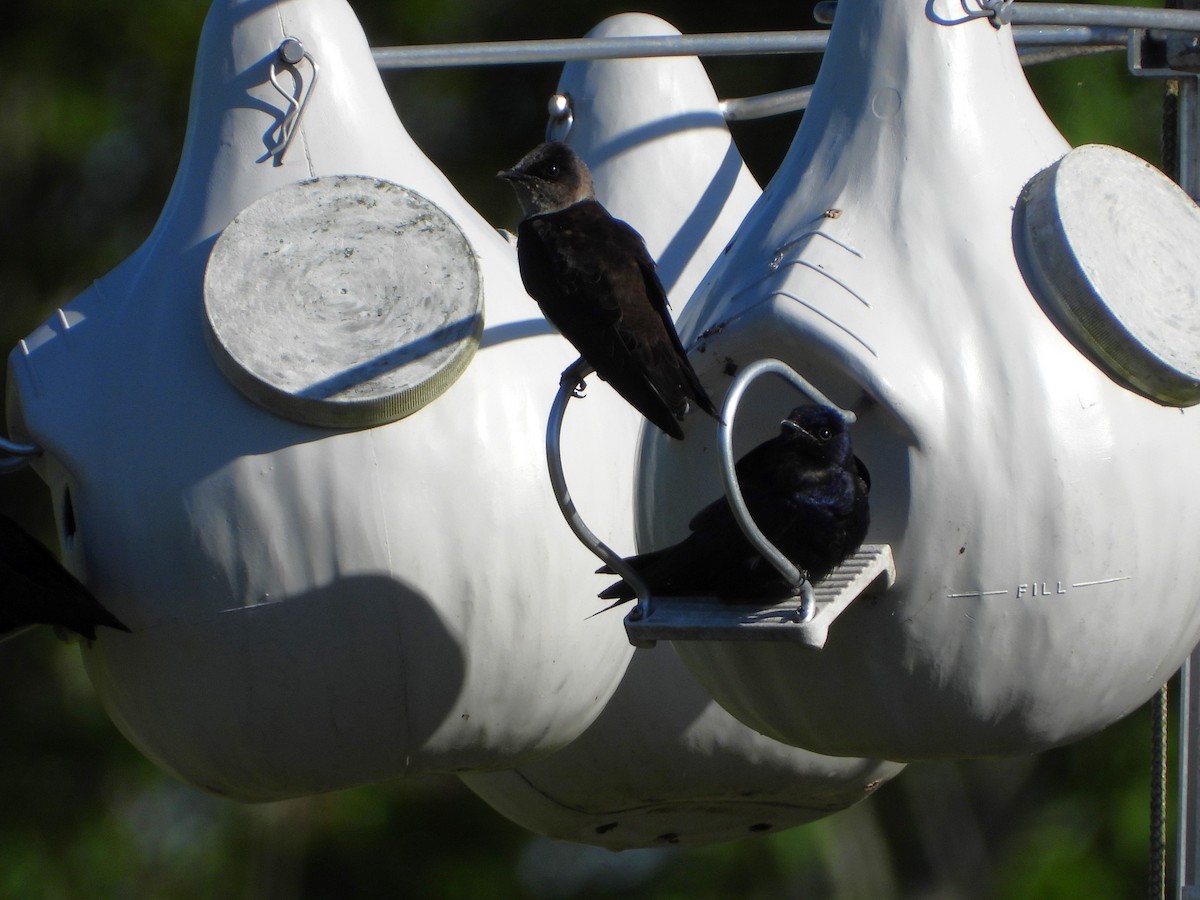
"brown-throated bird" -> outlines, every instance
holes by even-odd
[[[681,420],[693,404],[716,418],[718,413],[688,359],[669,314],[667,298],[643,239],[630,225],[611,216],[595,197],[591,174],[582,159],[565,143],[553,141],[539,145],[511,168],[497,174],[512,184],[523,209],[517,244],[520,273],[527,292],[536,300],[546,318],[580,353],[584,362],[653,424],[676,439],[683,439]],[[581,372],[574,365],[562,375],[580,382]]]

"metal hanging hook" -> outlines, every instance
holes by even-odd
[[[295,135],[301,119],[314,90],[319,74],[319,64],[298,38],[287,36],[280,45],[276,54],[277,59],[270,60],[268,72],[271,83],[288,104],[288,109],[278,127],[279,136],[276,145],[268,151],[268,157],[276,158],[277,164],[281,162]],[[276,65],[277,60],[292,70],[295,78],[294,91],[289,91],[280,84]],[[312,76],[306,88],[297,66],[306,59],[312,67]]]
[[[8,474],[18,471],[23,468],[42,453],[42,448],[35,444],[29,444],[16,442],[0,437],[0,474]]]
[[[573,125],[573,102],[569,93],[555,93],[548,102],[548,120],[545,133],[545,141],[557,140],[562,141],[566,139]]]
[[[1013,0],[979,0],[980,5],[985,12],[991,16],[993,26],[998,29],[1003,26],[1011,23],[1013,14],[1012,9]]]

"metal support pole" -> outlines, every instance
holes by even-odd
[[[1200,201],[1200,93],[1196,76],[1184,76],[1173,80],[1174,84],[1169,88],[1176,92],[1176,133],[1178,160],[1177,181],[1194,200]]]
[[[1199,747],[1197,730],[1200,725],[1200,681],[1192,676],[1200,669],[1200,649],[1196,649],[1180,670],[1179,746],[1178,816],[1176,848],[1176,897],[1180,900],[1200,900],[1200,887],[1197,883],[1197,874],[1200,869],[1200,849],[1197,845],[1197,777],[1196,754]]]
[[[1200,834],[1198,830],[1200,807],[1200,676],[1200,646],[1181,666],[1179,685],[1179,732],[1175,880],[1177,900],[1200,900]],[[1164,117],[1164,168],[1194,200],[1200,200],[1200,92],[1195,75],[1182,75],[1168,81]],[[1195,36],[1180,36],[1168,44],[1168,64],[1183,68],[1180,64],[1195,55]],[[1200,10],[1200,0],[1166,0],[1166,6],[1184,10]]]

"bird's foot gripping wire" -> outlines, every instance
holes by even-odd
[[[560,378],[560,386],[573,385],[572,396],[576,398],[584,398],[586,391],[586,377],[596,371],[581,357],[565,369]]]

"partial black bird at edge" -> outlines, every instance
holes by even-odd
[[[129,632],[129,628],[104,608],[78,579],[62,566],[53,553],[9,518],[0,515],[0,640],[11,633],[32,625],[45,624],[78,634],[90,641],[95,640],[97,625]]]

